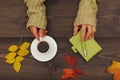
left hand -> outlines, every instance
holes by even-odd
[[[38,41],[39,40],[41,39],[38,37],[42,37],[46,36],[46,35],[48,31],[46,29],[38,28],[34,26],[30,26],[29,28],[30,30]]]
[[[82,35],[82,41],[84,41],[94,38],[94,35],[96,31],[96,27],[89,24],[81,24],[83,25],[75,26],[74,25],[73,34],[74,35],[76,35],[78,33],[79,29],[81,29]]]

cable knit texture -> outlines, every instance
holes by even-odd
[[[96,0],[81,0],[79,6],[78,12],[76,18],[75,19],[74,26],[77,26],[83,24],[89,24],[95,26],[96,26],[96,15],[98,8],[96,2]]]
[[[27,25],[27,29],[29,26],[34,26],[39,28],[46,29],[47,22],[46,15],[46,8],[44,4],[44,1],[46,0],[24,0],[24,1],[26,4],[28,8],[27,13],[28,17],[29,17]]]
[[[46,17],[46,8],[44,4],[44,1],[46,0],[24,0],[24,1],[26,4],[28,8],[27,13],[27,14],[29,18],[27,25],[27,29],[29,26],[34,26],[39,28],[46,29],[47,22]],[[78,12],[74,22],[74,26],[80,25],[83,24],[90,24],[94,26],[96,26],[96,15],[98,8],[96,2],[96,0],[80,0]]]

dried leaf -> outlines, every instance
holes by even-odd
[[[76,68],[75,70],[78,74],[83,75],[84,75],[83,69],[82,71],[80,68]]]
[[[64,70],[63,68],[63,72],[66,74],[72,74],[73,72],[73,70],[69,68],[65,68]]]
[[[74,66],[74,68],[77,64],[77,58],[74,56],[70,57],[72,56],[66,55],[66,62],[72,66]]]
[[[20,49],[25,49],[29,48],[30,44],[29,42],[24,42],[20,47]]]
[[[18,46],[16,45],[12,45],[7,49],[12,52],[14,51],[17,51],[18,50]]]
[[[73,70],[69,68],[66,68],[64,69],[63,70],[64,73],[61,78],[63,80],[70,78],[73,78]]]
[[[16,55],[18,53],[14,52],[11,52],[4,57],[7,59],[13,59]]]
[[[76,70],[74,70],[73,77],[74,80],[76,80],[78,76],[78,72],[77,74]]]
[[[73,66],[76,67],[77,63],[77,58],[74,56],[73,56],[71,61]]]
[[[112,65],[107,67],[107,72],[113,74],[114,75],[113,79],[116,80],[120,80],[120,62],[116,61],[112,61]]]
[[[25,59],[21,56],[17,56],[16,59],[16,61],[20,61],[19,62],[24,60]]]
[[[84,73],[81,69],[77,68],[74,69],[73,77],[75,80],[76,78],[77,80],[78,74],[83,75],[84,75]]]
[[[21,68],[21,63],[19,61],[15,61],[14,65],[13,66],[14,69],[18,74]]]
[[[28,55],[29,51],[30,50],[23,49],[21,50],[19,50],[18,53],[19,56],[24,56]]]
[[[15,58],[11,58],[13,59],[7,59],[5,62],[9,64],[13,64],[15,62]]]

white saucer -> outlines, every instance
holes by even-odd
[[[36,40],[35,38],[31,44],[30,50],[31,50],[32,55],[35,59],[39,61],[44,62],[48,61],[54,58],[57,52],[57,44],[55,40],[51,37],[50,36],[46,36],[42,38],[41,37],[39,42],[37,39]],[[48,51],[44,53],[40,52],[38,49],[38,44],[41,42],[44,41],[48,43],[49,47]]]

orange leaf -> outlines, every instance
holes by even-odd
[[[120,80],[120,62],[116,61],[112,61],[112,65],[108,67],[107,68],[107,72],[110,73],[114,75],[113,79],[116,80]]]
[[[69,68],[66,68],[64,69],[63,70],[64,73],[61,78],[63,80],[70,78],[73,78],[73,70]]]

